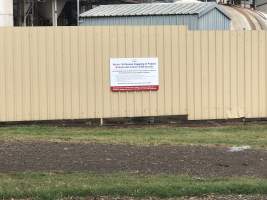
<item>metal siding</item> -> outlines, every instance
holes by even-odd
[[[80,25],[85,26],[96,25],[100,26],[115,25],[167,25],[184,25],[188,26],[189,30],[197,30],[198,28],[198,22],[199,18],[195,15],[171,15],[167,16],[137,16],[117,17],[106,17],[92,18],[88,18]]]
[[[187,25],[190,30],[207,30],[216,29],[221,30],[230,29],[230,20],[224,10],[215,3],[183,3],[179,3],[163,4],[154,4],[120,5],[108,5],[100,6],[85,13],[81,15],[83,20],[82,25],[103,25],[101,26],[110,25]]]
[[[230,28],[230,22],[228,18],[216,9],[213,10],[204,15],[199,18],[199,30],[229,30]]]
[[[88,27],[9,28],[0,28],[0,82],[0,121],[25,121],[98,118],[179,115],[188,115],[190,120],[222,119],[247,117],[245,118],[267,118],[267,112],[267,58],[267,31],[187,31],[186,27],[168,26],[90,26]],[[158,57],[160,65],[160,91],[148,92],[126,92],[115,93],[110,91],[109,74],[109,61],[110,57]]]
[[[267,3],[267,1],[265,0],[255,0],[255,3],[256,7],[263,5],[266,5]]]
[[[181,25],[188,25],[188,29],[191,30],[197,30],[199,29],[198,24],[199,17],[198,19],[197,15],[184,15],[183,18],[183,24]]]
[[[265,5],[257,6],[256,5],[256,10],[258,10],[262,12],[267,13],[267,4],[263,4]]]
[[[133,16],[166,15],[174,15],[198,14],[202,14],[211,10],[215,8],[220,8],[219,5],[213,2],[178,2],[174,3],[155,3],[133,4],[126,4],[106,5],[102,5],[81,14],[81,17],[95,17],[128,16]],[[223,8],[220,12],[224,12]]]

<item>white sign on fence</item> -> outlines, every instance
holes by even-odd
[[[158,58],[110,58],[110,70],[111,90],[115,92],[122,91],[157,91],[159,88],[159,69]]]

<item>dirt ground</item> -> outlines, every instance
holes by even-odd
[[[0,172],[44,171],[64,171],[68,172],[85,171],[90,171],[100,173],[105,173],[126,171],[126,172],[150,174],[158,173],[177,174],[187,174],[193,176],[205,177],[246,176],[254,176],[263,178],[267,178],[267,151],[263,150],[247,150],[240,152],[230,152],[227,148],[184,146],[152,146],[148,147],[121,145],[97,144],[60,143],[54,142],[20,142],[0,141]]]

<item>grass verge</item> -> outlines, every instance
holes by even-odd
[[[226,146],[241,145],[249,145],[255,148],[267,148],[267,125],[242,125],[237,126],[229,126],[210,128],[195,128],[173,127],[164,126],[154,127],[130,128],[67,128],[47,126],[18,126],[4,127],[0,128],[0,139],[5,140],[40,140],[82,142],[92,142],[116,144],[147,145],[160,145],[164,144],[171,145],[193,144],[198,145],[222,145]]]
[[[70,173],[66,174],[60,173],[18,173],[16,174],[0,174],[0,196],[2,199],[17,198],[29,198],[46,200],[47,199],[58,199],[66,197],[105,196],[118,197],[118,196],[141,197],[153,197],[168,198],[186,196],[196,196],[212,194],[220,195],[237,194],[267,194],[267,180],[248,178],[235,178],[197,179],[184,176],[170,176],[164,175],[146,176],[123,174],[117,174],[101,175],[86,173]]]

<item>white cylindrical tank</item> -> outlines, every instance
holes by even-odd
[[[13,26],[13,0],[0,0],[0,26]]]

